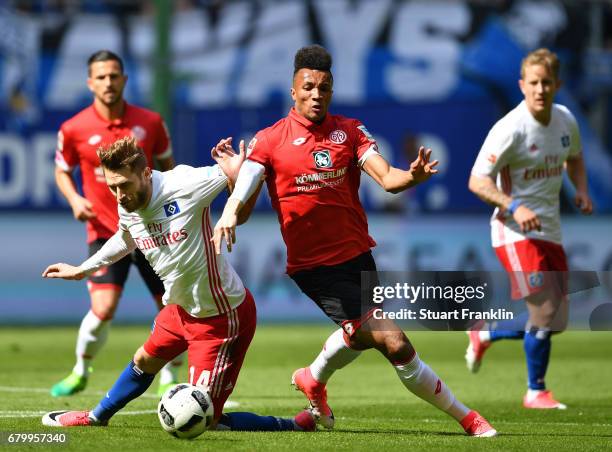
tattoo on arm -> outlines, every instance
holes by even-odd
[[[472,191],[481,199],[485,202],[506,209],[511,202],[512,198],[499,190],[493,181],[487,177],[476,177],[471,185]]]

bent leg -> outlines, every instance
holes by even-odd
[[[186,349],[187,343],[182,334],[181,319],[177,312],[180,308],[174,304],[163,308],[155,319],[153,330],[144,345],[138,349],[133,359],[124,370],[111,389],[92,412],[92,417],[99,421],[105,422],[130,401],[144,393],[151,384],[156,373],[169,361]]]
[[[129,363],[106,395],[92,411],[89,416],[96,421],[105,423],[117,412],[124,407],[127,403],[143,394],[152,383],[156,373],[167,363],[167,360],[155,357],[148,354],[141,346],[134,356],[133,361]]]
[[[465,418],[470,411],[466,406],[459,402],[450,390],[430,367],[420,359],[411,343],[396,323],[387,319],[377,319],[371,318],[351,338],[355,343],[375,348],[383,354],[394,367],[398,376],[406,388],[417,396],[445,412],[460,422]]]

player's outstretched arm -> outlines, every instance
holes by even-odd
[[[472,174],[469,180],[468,188],[482,200],[487,203],[496,206],[505,211],[509,211],[523,232],[527,232],[533,230],[541,230],[541,225],[540,220],[536,214],[532,210],[516,201],[499,190],[492,179],[487,176],[479,176]]]
[[[389,165],[387,161],[381,156],[377,154],[369,157],[363,165],[364,171],[374,179],[385,191],[393,193],[398,193],[425,181],[438,172],[435,168],[439,164],[438,160],[430,161],[431,153],[431,149],[427,149],[420,147],[417,158],[411,164],[409,170],[402,170]]]
[[[84,270],[78,267],[63,263],[57,263],[49,266],[43,271],[42,276],[44,278],[59,278],[69,280],[80,280],[87,276]]]
[[[45,278],[59,278],[71,280],[79,280],[93,273],[101,268],[112,264],[124,257],[135,249],[136,245],[128,231],[119,229],[97,252],[77,267],[63,263],[59,263],[51,265],[45,269],[41,275]]]
[[[576,190],[574,202],[583,214],[588,215],[592,214],[593,208],[592,201],[589,195],[587,177],[586,171],[582,155],[566,160],[566,169],[569,177]]]

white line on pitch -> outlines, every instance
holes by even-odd
[[[34,388],[20,387],[4,386],[0,386],[0,392],[7,392],[40,393],[44,393],[48,394],[49,390],[45,388]],[[229,409],[238,407],[241,404],[238,402],[230,400],[225,402],[224,408]],[[105,396],[108,392],[100,391],[89,391],[82,395],[92,395]],[[138,398],[154,399],[159,400],[159,396],[152,394],[143,394]]]

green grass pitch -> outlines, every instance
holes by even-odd
[[[569,332],[555,337],[547,384],[568,407],[568,411],[528,411],[520,407],[526,378],[521,341],[498,342],[489,350],[479,375],[468,374],[463,359],[467,338],[463,333],[408,333],[421,356],[441,376],[460,399],[486,416],[500,432],[499,437],[490,439],[468,438],[454,421],[406,391],[392,369],[378,353],[369,350],[347,368],[338,372],[328,385],[329,401],[336,414],[336,430],[311,433],[276,433],[208,432],[191,441],[174,439],[160,428],[156,414],[155,383],[145,395],[131,403],[104,428],[76,428],[60,430],[68,435],[68,444],[59,446],[0,445],[5,450],[84,450],[88,451],[167,450],[400,450],[446,449],[463,450],[612,450],[612,333]],[[71,398],[55,399],[48,395],[48,388],[67,373],[73,364],[73,352],[76,328],[0,328],[0,432],[60,432],[40,425],[42,412],[59,409],[85,409],[93,407],[125,366],[134,350],[147,338],[148,330],[145,326],[114,326],[108,343],[96,362],[89,386],[84,392]],[[305,399],[289,385],[292,370],[309,363],[333,328],[319,325],[259,326],[232,398],[241,405],[235,409],[273,415],[291,416],[305,406]]]

